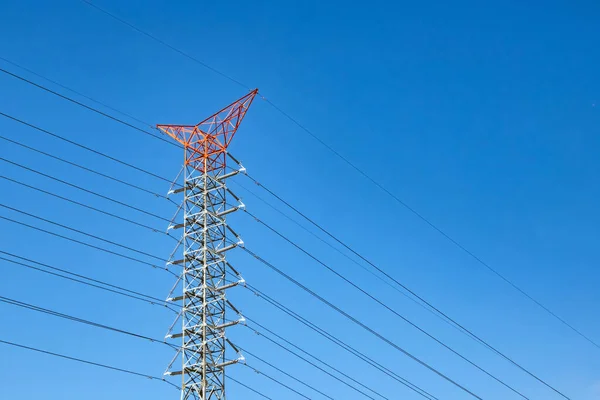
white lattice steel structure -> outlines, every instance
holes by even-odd
[[[183,229],[183,235],[168,264],[183,266],[180,277],[172,292],[177,288],[182,288],[182,293],[176,296],[170,295],[168,301],[179,302],[182,307],[179,316],[168,332],[167,338],[181,338],[181,348],[169,366],[166,375],[182,375],[181,400],[221,400],[226,398],[225,387],[225,367],[243,360],[237,348],[227,339],[226,329],[244,320],[238,311],[226,298],[226,290],[244,282],[237,271],[227,262],[226,255],[229,250],[243,244],[240,238],[226,223],[226,216],[244,206],[226,186],[226,179],[242,171],[243,167],[227,170],[228,159],[234,159],[227,154],[227,149],[256,94],[255,90],[198,124],[193,126],[171,125],[157,125],[159,129],[184,145],[185,157],[183,183],[181,187],[171,190],[170,194],[183,193],[183,203],[179,210],[183,210],[183,221],[171,224],[170,229]],[[182,370],[171,370],[177,359],[181,360]],[[239,203],[230,207],[227,201],[229,194]],[[181,324],[182,332],[172,333],[179,320]],[[228,356],[228,347],[235,353],[235,357]]]

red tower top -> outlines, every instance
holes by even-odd
[[[190,165],[202,172],[207,172],[223,168],[225,164],[225,155],[227,148],[258,91],[256,88],[249,93],[196,125],[156,125],[159,129],[183,145],[185,149],[185,165]]]

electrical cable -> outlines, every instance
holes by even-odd
[[[135,250],[134,248],[133,250]]]
[[[345,342],[303,317],[250,284],[246,283],[245,287],[256,296],[278,309],[287,315],[293,318],[307,327],[330,341],[393,379],[425,397],[436,400],[440,399],[397,374],[393,371],[372,359]]]
[[[294,118],[261,94],[262,99],[321,144],[355,170],[361,175],[444,237],[457,247],[538,306],[591,344],[600,349],[600,345],[526,292],[502,274],[473,253],[448,234],[417,211],[341,154]],[[162,44],[218,74],[249,90],[248,86],[221,72],[216,69],[150,34],[138,28],[126,21],[86,0],[82,1],[126,25]],[[106,117],[171,144],[178,146],[177,144],[143,130],[117,118],[76,101],[10,72],[0,68],[0,71],[47,91],[67,100],[98,113]],[[22,122],[1,112],[0,114],[20,122]]]
[[[158,179],[171,183],[171,180],[165,178],[141,168],[138,167],[102,152],[96,150],[69,139],[37,126],[7,114],[0,111],[0,116],[2,116],[43,133],[47,134],[53,137],[71,144],[80,148],[128,167]]]
[[[57,237],[101,251],[121,257],[129,260],[155,268],[162,269],[175,276],[178,277],[178,275],[169,270],[165,267],[161,267],[151,263],[141,260],[119,253],[106,249],[62,235],[37,227],[15,220],[2,216],[0,216],[0,219],[8,221],[16,224],[22,226],[35,230]]]
[[[89,106],[83,103],[61,94],[46,87],[11,72],[0,67],[0,72],[1,72],[45,91],[84,108],[99,114],[102,116],[110,119],[127,126],[130,128],[173,146],[180,147],[181,146],[172,141],[168,140],[163,137],[157,135],[146,131],[129,123],[97,109]]]
[[[78,274],[24,257],[15,254],[0,250],[0,253],[36,264],[57,271],[74,276],[100,284],[98,285],[48,271],[19,262],[2,257],[0,259],[11,263],[66,279],[121,295],[129,297],[154,305],[163,305],[174,313],[178,312],[169,308],[164,300],[119,286]],[[270,330],[256,321],[245,316],[246,319],[266,331],[296,348],[306,354],[316,359],[316,357],[295,345],[286,339]],[[332,366],[320,360],[323,364],[358,384],[380,396],[386,398],[372,389],[359,382]],[[430,399],[438,399],[431,395],[423,397]],[[256,294],[258,290],[252,286],[251,291]],[[397,380],[398,379],[386,372],[389,376]],[[261,293],[263,300],[266,295]],[[266,338],[264,333],[259,334]],[[107,288],[99,285],[109,286]],[[255,329],[249,328],[255,332]],[[119,289],[114,290],[110,288]],[[403,381],[402,384],[406,385]]]
[[[131,370],[119,368],[112,366],[104,364],[94,362],[57,353],[51,352],[37,348],[27,346],[3,340],[0,340],[0,343],[15,347],[49,355],[82,363],[129,374],[147,378],[151,380],[155,380],[164,382],[169,385],[174,387],[179,390],[181,390],[181,388],[174,384],[168,381],[163,378],[153,376],[142,373],[136,372]]]
[[[339,239],[317,223],[266,187],[246,174],[252,181],[302,217],[345,248],[373,267],[378,271],[432,309],[436,313],[448,321],[473,339],[521,370],[539,382],[564,398],[569,399],[566,395],[535,374],[524,367],[500,351],[468,329],[412,290],[356,251],[350,246]],[[278,233],[278,235],[288,241],[282,235]],[[275,232],[274,230],[263,223],[268,228]]]
[[[60,271],[66,274],[82,278],[82,279],[74,278],[54,272],[49,271],[17,261],[0,256],[0,260],[1,260],[36,271],[41,272],[78,283],[88,286],[96,288],[127,297],[153,305],[161,305],[165,308],[173,312],[178,314],[178,312],[170,308],[166,301],[147,295],[118,286],[114,285],[79,274],[55,267],[0,250],[0,253],[43,266],[50,269]],[[100,284],[90,283],[92,281]],[[108,286],[106,287],[100,285],[102,285]],[[89,280],[89,282],[84,281]]]
[[[385,399],[386,397],[331,365],[325,362],[320,358],[308,352],[280,335],[277,334],[260,323],[244,314],[244,318],[260,328],[310,357],[334,371],[355,383],[377,395]],[[255,328],[248,325],[244,325],[256,334],[259,335],[283,348],[287,351],[302,359],[316,368],[320,368],[297,354],[286,348]],[[422,389],[417,390],[403,381],[398,381],[401,383],[427,399],[432,400],[440,400],[432,395],[425,392],[424,394]],[[333,342],[347,351],[349,350],[335,341]],[[351,351],[348,352],[356,356],[356,354]],[[335,379],[344,382],[338,378],[334,376]],[[393,378],[395,377],[390,374],[387,375]],[[319,331],[315,330],[317,333],[321,333]],[[379,370],[385,373],[385,370]],[[326,335],[325,337],[329,339]]]
[[[243,210],[256,221],[312,259],[342,280],[369,298],[395,315],[451,352],[477,369],[523,398],[528,399],[525,395],[474,362],[467,358],[451,347],[417,325],[388,305],[331,267],[322,261],[290,239],[251,213],[246,209]],[[559,392],[559,394],[568,399],[568,397]]]
[[[123,123],[132,127],[131,125],[121,120],[116,119],[107,114],[100,112],[103,115],[109,117],[109,118],[114,119],[118,122]],[[19,78],[20,80],[21,78],[7,71],[0,69],[3,72],[9,73],[8,74]],[[77,102],[75,102],[75,103],[83,106],[90,109],[93,109],[81,103]],[[27,80],[24,81],[28,81],[26,82],[31,83],[39,87],[44,88],[32,82]],[[52,93],[57,94],[56,92],[50,91]],[[546,384],[548,386],[545,382],[542,381],[542,383]],[[59,96],[63,97],[62,95],[58,94]],[[139,130],[140,129],[135,127],[133,128],[135,128]],[[556,389],[552,388],[552,389],[556,391]],[[567,397],[563,395],[563,397],[564,397],[566,398]],[[67,99],[69,98],[64,97]],[[97,110],[93,110],[95,111],[97,111]],[[561,393],[559,392],[558,392],[559,394]],[[68,99],[71,100],[73,99]]]
[[[284,212],[244,185],[236,181],[230,182],[234,186],[238,186],[251,195],[288,220],[339,254],[395,291],[447,324],[463,334],[467,333],[452,323],[434,310],[403,291],[398,287],[392,283],[365,266],[340,249],[318,235],[314,232],[303,225]]]
[[[228,379],[245,388],[266,399],[271,400],[275,400],[266,395],[241,382],[230,376],[227,376]]]
[[[313,400],[309,397],[308,397],[302,393],[288,385],[287,385],[280,381],[258,370],[247,364],[241,364],[252,370],[257,374],[261,375],[272,381],[285,388],[301,397],[302,397],[308,400]]]
[[[131,115],[110,106],[73,89],[66,86],[58,82],[43,76],[30,69],[16,63],[0,56],[0,60],[12,65],[29,73],[45,80],[53,84],[69,91],[75,94],[93,102],[111,110],[126,117],[148,126],[152,128],[152,124],[145,121],[139,119]]]
[[[170,222],[170,220],[159,215],[153,213],[128,204],[110,197],[101,194],[71,183],[28,167],[18,163],[8,160],[4,158],[0,157],[0,161],[8,163],[18,167],[61,183],[77,189],[96,196],[112,202],[137,211],[161,220],[168,222]]]
[[[375,398],[356,388],[334,375],[310,361],[289,349],[255,329],[246,325],[251,331],[257,335],[262,337],[300,359],[317,369],[335,379],[354,390],[366,397],[370,399],[375,400]],[[371,389],[369,389],[384,399],[390,400],[388,398],[376,392]],[[247,350],[243,351],[251,355]]]
[[[146,193],[151,194],[157,197],[171,201],[168,197],[136,185],[129,182],[124,181],[115,177],[98,171],[84,166],[80,164],[73,162],[67,160],[61,157],[56,156],[38,149],[8,138],[0,135],[0,139],[29,150],[67,164],[103,177],[122,184],[124,185]]]
[[[69,320],[83,324],[89,325],[98,328],[115,332],[134,337],[147,340],[151,342],[165,345],[174,349],[178,349],[179,347],[161,340],[138,334],[106,325],[73,316],[37,306],[35,305],[2,296],[0,296],[0,302],[31,310]]]
[[[461,355],[456,352],[448,346],[441,342],[431,335],[424,331],[414,324],[406,319],[384,304],[378,301],[379,303],[393,312],[401,318],[405,319],[404,320],[412,325],[418,329],[422,332],[426,334],[434,340],[442,345],[462,358],[493,378],[517,393],[524,397],[523,395],[495,377],[480,367],[473,363],[469,360],[465,358]],[[256,221],[262,224],[289,242],[289,240],[282,235],[278,232],[274,230],[263,222],[248,212],[250,214],[249,215],[253,216]],[[324,266],[346,281],[354,286],[358,289],[362,291],[363,290],[359,288],[355,285],[348,281],[332,269],[327,266],[323,264]],[[293,243],[291,241],[290,243],[294,245],[302,251],[306,253],[306,254],[310,256],[311,255]],[[159,259],[162,261],[167,261],[159,257],[153,256],[151,256]],[[558,392],[556,389],[552,388],[553,389],[562,395],[562,393]],[[364,291],[362,292],[364,293],[368,295],[369,294]],[[50,221],[46,220],[48,222],[53,223],[55,223]],[[569,397],[567,397],[563,395],[563,397],[567,398]],[[110,242],[110,243],[115,244],[114,242]],[[540,379],[536,377],[536,379],[540,380]],[[124,247],[124,246],[119,245],[119,246]],[[68,228],[66,229],[70,229],[72,228]],[[550,385],[545,384],[548,386]],[[522,366],[521,369],[523,369]],[[148,253],[143,253],[146,254]]]
[[[384,342],[432,372],[471,396],[480,400],[484,400],[482,398],[464,386],[455,381],[448,376],[412,354],[392,341],[344,311],[293,278],[246,247],[242,247],[241,249],[269,268],[318,300],[357,325]]]
[[[154,36],[149,33],[138,28],[132,24],[87,0],[82,0],[83,2],[101,12],[116,20],[125,25],[146,36],[155,41],[167,47],[185,57],[199,64],[217,74],[248,90],[251,90],[251,88],[230,76],[216,69],[194,57],[184,52]]]
[[[272,368],[290,378],[327,398],[331,400],[335,400],[334,398],[324,393],[318,389],[311,385],[299,379],[269,362],[254,354],[248,350],[244,348],[238,346],[238,348],[247,354],[253,357]]]
[[[10,210],[50,224],[81,234],[113,245],[130,251],[150,257],[166,263],[168,260],[140,250],[135,249],[107,239],[73,228],[69,226],[52,221],[21,210],[13,207],[8,206],[4,204],[0,203],[0,207],[2,207]]]
[[[144,228],[156,233],[163,234],[173,238],[166,233],[159,230],[155,228],[132,220],[88,205],[59,195],[58,194],[35,187],[2,175],[0,175],[0,179],[4,179],[12,183],[23,186],[60,199],[71,203],[112,217]]]

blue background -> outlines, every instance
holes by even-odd
[[[600,91],[598,47],[600,7],[597,2],[410,2],[274,1],[184,2],[103,0],[96,3],[260,92],[489,264],[589,336],[599,341],[600,224],[598,172]],[[414,290],[573,399],[600,399],[600,350],[542,311],[345,164],[258,97],[234,140],[231,151],[253,175]],[[244,89],[78,1],[4,1],[0,6],[0,55],[153,125],[157,123],[194,124],[246,93]],[[363,296],[240,212],[227,219],[252,250],[487,400],[519,398]],[[175,178],[182,162],[181,151],[2,74],[0,75],[0,111],[14,116],[164,176]],[[175,390],[167,385],[1,345],[0,350],[0,399],[179,398]],[[160,377],[174,353],[167,347],[0,303],[0,338]],[[450,345],[535,400],[560,397],[385,285],[286,219],[239,186],[248,187],[283,210],[282,206],[243,177],[231,185],[250,210]],[[173,315],[159,308],[35,272],[1,261],[0,295],[162,339]],[[440,398],[463,399],[466,395],[317,302],[238,250],[230,257],[247,281]],[[174,282],[168,274],[0,220],[0,249],[163,298]],[[167,258],[174,241],[0,179],[0,202]],[[248,315],[391,398],[420,398],[240,288],[229,291],[231,300]],[[172,204],[0,141],[1,156],[169,218],[175,210]],[[169,184],[128,169],[1,117],[0,134],[165,194]],[[243,327],[231,328],[230,339],[338,399],[361,397],[355,392],[295,359]],[[0,162],[0,173],[164,230],[166,223]],[[298,397],[240,365],[229,368],[230,374],[276,399]],[[247,355],[248,364],[294,386],[312,398],[322,398]],[[0,214],[74,237],[68,232],[0,208]],[[1,67],[63,92],[59,88],[0,60]],[[230,382],[229,398],[259,398]]]

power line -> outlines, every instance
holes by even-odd
[[[253,218],[301,250],[331,271],[380,304],[419,330],[469,363],[512,390],[524,397],[523,395],[486,371],[463,356],[414,324],[392,309],[345,278],[304,250],[272,228],[264,223],[255,216],[248,212]],[[34,215],[15,208],[0,204],[0,206],[29,216],[76,232],[88,236],[95,238],[126,249],[158,259],[165,262],[168,261],[161,258],[133,248],[93,235],[87,233]]]
[[[168,307],[164,301],[155,297],[112,284],[59,268],[11,253],[0,250],[0,253],[32,263],[73,276],[101,284],[98,285],[41,269],[27,264],[2,257],[0,259],[15,264],[41,272],[49,274],[65,279],[125,296],[154,305],[162,304],[171,311],[176,312]],[[399,377],[390,374],[391,371],[384,370],[382,366],[374,364],[373,360],[366,360],[364,355],[354,350],[351,353],[366,361],[371,365],[403,384],[414,390],[414,389],[403,382],[398,380]],[[286,339],[246,316],[246,319],[282,340],[308,355],[317,358]],[[364,385],[332,366],[319,360],[323,364],[351,380],[372,391],[380,396],[386,398],[377,392]],[[260,293],[264,301],[275,301],[251,286],[253,293]],[[309,327],[322,335],[324,334],[308,324]],[[345,347],[334,341],[334,343],[348,351]],[[438,399],[430,395],[425,397],[432,399]],[[267,338],[264,333],[260,333],[263,337]],[[416,393],[422,394],[422,389]],[[288,313],[288,314],[297,319],[297,317]],[[307,322],[299,321],[305,324]],[[331,338],[324,336],[330,340]],[[109,287],[99,286],[104,285]],[[255,332],[255,329],[250,328]]]
[[[21,214],[26,215],[32,218],[43,221],[50,224],[55,225],[68,230],[99,240],[127,250],[147,256],[164,262],[168,262],[168,260],[151,254],[140,250],[135,249],[107,239],[73,228],[69,226],[52,221],[18,209],[13,207],[8,206],[0,203],[0,207],[2,207]]]
[[[320,358],[308,352],[292,342],[277,334],[263,325],[245,315],[244,316],[246,319],[270,334],[312,358],[334,371],[355,383],[377,395],[385,399],[386,397],[331,365],[325,362]],[[322,335],[345,350],[369,363],[368,358],[354,349],[354,352],[347,348],[348,345],[339,343],[332,339],[307,323],[297,318],[292,314],[283,309],[284,306],[279,303],[282,308],[272,303],[270,303],[316,332]],[[414,386],[409,386],[407,381],[401,381],[393,375],[383,369],[377,368],[377,365],[374,363],[370,365],[375,367],[414,391],[424,397],[431,400],[437,400],[437,398],[412,384]],[[288,349],[254,328],[246,325],[248,329],[252,330],[256,334],[274,343],[319,369],[319,367]],[[337,377],[332,376],[337,380],[344,382]],[[254,293],[255,288],[249,288]],[[268,301],[263,298],[263,300]]]
[[[246,209],[243,210],[256,221],[309,257],[350,285],[407,323],[465,361],[523,398],[528,399],[525,395],[492,374],[464,356],[459,353],[451,347],[443,342],[414,323],[352,281],[328,265],[287,237],[251,213]],[[548,384],[532,373],[528,371],[523,367],[513,362],[513,364],[550,388],[568,400],[570,398]]]
[[[8,138],[0,135],[0,139],[1,139],[26,149],[51,158],[67,164],[81,169],[103,177],[122,184],[126,186],[155,196],[161,198],[171,201],[168,197],[136,185],[132,183],[121,180],[112,176],[87,167],[77,163],[69,161],[65,159],[51,154],[38,149]]]
[[[285,388],[301,397],[302,397],[308,400],[312,400],[311,398],[307,396],[295,389],[288,385],[287,385],[280,381],[258,370],[247,364],[243,364],[243,365],[252,370],[257,374],[261,375],[265,377],[275,383]]]
[[[112,202],[137,211],[139,212],[153,217],[170,223],[170,220],[161,216],[126,203],[115,199],[109,196],[103,195],[85,188],[47,174],[41,172],[23,165],[4,158],[0,157],[0,161],[2,161],[26,170],[45,177],[63,184],[77,189]]]
[[[515,361],[510,357],[501,352],[486,341],[478,336],[435,306],[389,274],[328,231],[309,217],[303,213],[269,189],[253,178],[247,175],[255,183],[320,230],[348,250],[370,265],[389,279],[404,289],[416,298],[431,308],[436,313],[451,323],[473,339],[521,370],[556,393],[568,400],[570,398],[544,380]],[[263,222],[257,219],[262,224],[299,249],[299,247],[267,225]],[[306,254],[314,258],[303,250]]]
[[[501,279],[511,286],[520,293],[577,334],[596,347],[600,349],[600,345],[551,310],[526,292],[514,283],[454,239],[423,216],[394,195],[367,175],[363,173],[365,177],[370,180],[428,225],[439,233],[457,247]],[[353,250],[334,236],[313,221],[288,202],[256,180],[248,175],[248,177],[265,190],[287,206],[296,212],[308,221],[368,263],[400,285],[404,287],[394,279],[377,267],[364,257]]]
[[[325,370],[318,366],[314,363],[310,361],[289,349],[255,329],[246,325],[249,329],[257,335],[262,337],[300,359],[317,369],[335,379],[354,390],[366,397],[375,400],[373,397],[358,389],[349,384],[338,377]],[[388,398],[369,388],[366,388],[372,391],[376,394],[384,399],[390,400]],[[251,319],[244,316],[249,320]]]
[[[69,91],[75,94],[93,102],[120,114],[135,121],[152,127],[152,124],[139,119],[129,114],[119,110],[86,95],[73,89],[66,86],[56,81],[43,76],[28,68],[2,57],[0,57],[0,60],[12,65],[29,73],[45,80],[53,84]]]
[[[136,252],[140,252],[139,250],[131,248],[128,248],[128,249]],[[71,228],[61,224],[57,224],[68,229],[73,229]],[[129,258],[135,261],[142,262],[141,260],[133,258]],[[37,217],[32,214],[26,213],[28,215],[33,217]],[[48,233],[53,234],[53,233],[47,231],[41,230],[44,232]],[[47,222],[54,223],[53,221],[46,220]],[[19,210],[13,209],[11,206],[10,209],[12,209],[16,211],[21,211]],[[81,231],[77,231],[84,234],[88,234],[86,233]],[[31,227],[34,229],[40,230],[39,228]],[[103,240],[103,237],[98,239]],[[63,235],[58,237],[63,237],[64,239]],[[114,244],[114,242],[108,242]],[[88,245],[84,243],[80,243],[86,245]],[[25,226],[32,227],[28,225],[27,225]],[[70,241],[70,238],[66,238],[69,239]],[[0,217],[0,218],[4,218],[2,217]]]
[[[100,7],[87,0],[81,0],[85,3],[103,13],[125,25],[144,35],[157,42],[167,47],[185,57],[199,64],[215,73],[248,90],[251,90],[251,88],[230,76],[216,69],[194,57],[188,54],[165,42],[153,35],[143,30],[138,28],[132,24]]]
[[[170,237],[169,235],[157,229],[152,227],[132,220],[88,205],[59,195],[55,193],[38,188],[13,179],[5,176],[0,175],[0,178],[11,182],[12,183],[20,185],[60,199],[80,206],[112,217],[144,228],[156,233],[164,234]]]
[[[34,86],[45,91],[77,105],[101,115],[102,116],[123,124],[137,131],[174,146],[181,147],[181,146],[156,134],[146,131],[116,117],[80,102],[69,97],[61,94],[48,88],[2,68],[0,68],[0,72]]]
[[[50,271],[3,257],[0,257],[1,260],[33,270],[68,280],[88,286],[114,293],[153,305],[161,305],[165,308],[175,313],[178,312],[170,308],[164,300],[135,291],[131,290],[99,280],[59,268],[14,254],[0,250],[0,253],[48,268],[52,270],[61,272],[67,275]],[[73,278],[65,275],[75,276],[82,279]]]
[[[107,330],[119,333],[141,339],[144,339],[154,343],[159,343],[178,350],[177,346],[164,342],[164,341],[128,331],[95,322],[44,308],[38,306],[2,296],[0,296],[0,302],[31,310],[45,314],[50,315],[69,320],[101,329]]]
[[[437,375],[448,382],[460,389],[471,396],[480,400],[484,400],[474,393],[464,386],[455,381],[443,373],[404,349],[392,341],[344,311],[293,278],[246,247],[241,249],[286,279],[340,314],[384,342]]]
[[[125,123],[126,125],[128,124],[123,121],[117,119],[116,121],[121,123]],[[109,117],[109,118],[113,119],[115,118],[111,118],[111,116],[110,115],[106,115],[102,113],[104,115]],[[34,83],[33,84],[35,85],[39,87],[39,86]],[[84,105],[82,106],[85,106],[86,108],[90,108]],[[13,75],[14,74],[9,73],[9,74]],[[31,82],[27,81],[29,82],[27,83],[33,83]],[[2,72],[6,72],[8,71],[4,71]]]
[[[328,395],[311,385],[297,378],[291,374],[283,370],[269,362],[254,354],[248,350],[244,348],[238,346],[239,349],[253,357],[272,368],[290,378],[327,398],[331,400],[336,400],[329,395]]]
[[[0,216],[0,219],[8,221],[16,224],[22,226],[51,235],[57,237],[79,244],[101,251],[118,256],[123,258],[155,268],[162,269],[175,276],[179,276],[165,267],[161,267],[151,263],[110,250],[106,249],[62,235],[33,226],[4,216]]]
[[[168,179],[138,167],[102,152],[96,150],[69,139],[37,126],[2,112],[0,112],[0,116],[4,117],[36,130],[73,145],[100,156],[118,163],[158,179],[171,183],[171,180]]]
[[[262,99],[268,104],[315,140],[371,183],[381,190],[387,195],[437,232],[450,242],[521,294],[580,336],[598,348],[600,348],[600,344],[598,344],[579,330],[558,315],[502,274],[480,258],[452,237],[407,203],[392,192],[366,172],[355,164],[284,110],[261,94]],[[249,86],[222,72],[200,60],[154,36],[119,17],[99,7],[87,0],[81,0],[85,3],[93,7],[114,19],[126,25],[140,33],[163,45],[206,68],[244,88],[250,90]]]
[[[228,376],[228,379],[245,388],[266,399],[271,400],[275,400],[273,399],[251,387],[230,376]]]
[[[508,357],[478,337],[466,328],[442,312],[424,299],[389,275],[383,270],[375,265],[348,246],[319,225],[314,222],[314,221],[282,199],[278,196],[253,178],[249,176],[250,179],[267,191],[310,222],[338,242],[375,268],[380,272],[423,302],[433,309],[436,312],[454,324],[458,328],[471,337],[510,362],[543,384],[562,396],[568,398],[559,391]],[[259,196],[248,189],[241,185],[246,190],[253,195],[288,218],[287,215],[278,210]],[[51,195],[56,196],[52,193],[46,192],[40,189],[25,185],[33,189],[38,190]],[[331,247],[339,251],[338,249],[332,246],[315,235],[318,238]],[[96,174],[97,171],[83,167],[85,169]],[[159,232],[155,228],[144,226],[154,231]],[[7,140],[20,146],[21,144],[8,139]],[[108,214],[120,219],[124,219],[123,218],[109,213]],[[56,159],[56,157],[47,153],[42,153]],[[23,146],[34,151],[39,151],[24,145]],[[98,212],[105,213],[104,211],[92,208]],[[91,207],[75,202],[75,203],[89,208]],[[134,221],[126,220],[129,222],[140,225]],[[73,202],[72,200],[67,199],[57,196],[65,200]],[[25,184],[11,180],[12,181],[18,184]],[[123,184],[130,184],[121,180]],[[381,279],[382,279],[379,275],[373,275]],[[265,223],[260,220],[257,221],[263,224]],[[399,292],[406,296],[407,295],[400,291]],[[422,304],[417,302],[417,304],[423,306]],[[302,225],[298,225],[305,229]],[[293,221],[297,223],[296,221],[290,218]],[[363,266],[357,263],[358,266]],[[383,281],[386,282],[389,286],[389,282]],[[272,229],[266,225],[269,229]],[[346,254],[346,257],[350,258]],[[371,271],[367,270],[368,271],[373,274]],[[313,232],[306,230],[311,233]],[[6,179],[11,179],[3,177]],[[414,301],[416,300],[410,298]],[[345,254],[340,252],[341,254]]]
[[[484,370],[477,366],[478,368],[487,373],[488,372]],[[448,346],[445,346],[442,342],[442,346],[443,344],[446,348]],[[114,244],[114,242],[110,242],[113,244]],[[504,384],[504,383],[500,381],[500,382]],[[467,361],[471,362],[468,360],[467,360]],[[123,245],[118,245],[121,246]],[[495,379],[497,379],[496,377]],[[164,261],[164,260],[163,259],[163,261]],[[413,325],[414,325],[414,324],[413,323]],[[435,338],[434,337],[434,339],[435,339]],[[437,341],[437,340],[436,339],[436,341]],[[438,340],[438,342],[439,342],[439,341]],[[441,343],[441,342],[440,341],[440,343]],[[462,356],[461,355],[461,357],[462,357]],[[463,356],[463,358],[464,358],[464,357]],[[491,376],[491,375],[490,374],[490,376]]]
[[[425,397],[429,399],[438,400],[438,398],[404,378],[400,376],[393,371],[372,359],[345,342],[331,334],[324,329],[311,322],[306,319],[250,284],[246,283],[245,287],[258,297],[304,325],[325,338],[378,370],[398,382]]]
[[[124,330],[66,314],[13,299],[2,296],[0,296],[0,302],[31,310],[80,323],[134,337],[147,340],[154,343],[159,343],[177,349],[178,347],[165,342],[161,340]],[[306,383],[253,353],[245,349],[239,348],[253,357],[305,386],[330,399],[334,399],[313,386]],[[300,395],[305,396],[288,386],[283,384],[274,378],[267,375],[253,368],[251,368],[255,371],[291,390]]]
[[[153,376],[142,373],[136,372],[131,370],[119,368],[112,366],[104,364],[94,362],[82,359],[48,351],[37,348],[27,346],[3,340],[0,340],[0,343],[15,347],[49,355],[82,363],[116,371],[128,374],[147,378],[153,380],[161,381],[180,390],[178,386],[168,381],[163,378]]]
[[[238,186],[263,203],[275,211],[330,248],[342,256],[392,289],[450,326],[462,333],[465,334],[465,332],[438,313],[413,297],[406,293],[386,279],[365,266],[340,249],[318,235],[314,232],[303,225],[253,191],[241,183],[234,181],[233,184]]]

